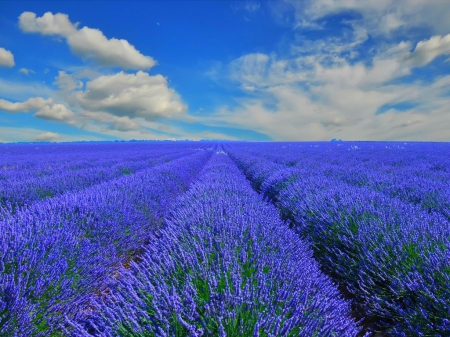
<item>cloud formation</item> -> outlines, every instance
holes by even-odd
[[[13,54],[9,51],[4,48],[0,47],[0,66],[12,67],[15,65],[14,58]]]
[[[115,130],[124,132],[131,131],[136,131],[141,129],[141,125],[137,122],[126,116],[121,117],[110,114],[102,111],[98,112],[85,111],[81,111],[80,115],[85,121],[89,122],[93,120],[102,124],[107,124],[107,129],[111,130]]]
[[[100,132],[118,131],[126,133],[146,131],[146,127],[153,125],[161,126],[157,120],[164,120],[168,118],[185,118],[187,106],[182,103],[178,94],[168,87],[167,80],[161,75],[151,76],[147,73],[140,71],[135,74],[128,74],[121,72],[110,75],[98,76],[84,84],[76,74],[70,74],[60,70],[53,83],[60,90],[52,92],[50,96],[57,98],[58,104],[53,98],[33,97],[24,101],[12,102],[0,98],[0,110],[12,113],[24,113],[35,111],[34,116],[41,119],[52,120],[75,126],[80,129],[90,130],[94,129]]]
[[[6,100],[0,99],[0,110],[2,110],[11,113],[25,112],[36,111],[34,116],[42,119],[59,121],[64,122],[69,124],[73,124],[76,116],[74,112],[73,112],[64,105],[58,103],[54,103],[53,98],[45,99],[41,97],[35,97],[31,98],[24,102],[16,102],[14,103]]]
[[[449,140],[450,120],[447,107],[450,103],[450,76],[443,72],[429,71],[426,81],[414,76],[418,68],[425,68],[433,62],[442,62],[441,56],[450,55],[450,21],[443,18],[450,16],[450,7],[443,1],[397,0],[368,1],[364,0],[286,0],[268,3],[278,24],[292,27],[294,37],[281,53],[255,53],[243,55],[222,68],[228,71],[221,79],[215,72],[215,81],[228,79],[238,84],[247,97],[238,99],[238,107],[231,108],[225,105],[217,109],[213,115],[205,118],[205,123],[215,126],[226,125],[231,127],[248,129],[268,135],[274,140],[327,140],[338,137],[348,140],[396,140],[400,139]],[[309,39],[308,32],[314,30],[314,39]],[[336,25],[345,27],[336,32]]]
[[[296,53],[279,59],[275,54],[247,54],[232,61],[228,67],[228,78],[238,83],[243,90],[251,93],[250,97],[240,99],[238,107],[232,109],[226,106],[220,107],[211,117],[206,117],[207,123],[214,126],[224,125],[248,129],[268,135],[274,140],[286,141],[291,140],[326,140],[337,137],[349,140],[388,140],[403,139],[448,140],[448,135],[445,130],[450,128],[447,107],[450,103],[450,76],[443,76],[430,85],[419,83],[402,83],[392,84],[392,80],[398,80],[411,74],[415,68],[426,66],[440,55],[448,54],[447,43],[449,37],[433,36],[414,45],[407,40],[378,50],[369,62],[353,62],[350,56],[329,56],[335,49],[331,42],[322,50],[319,44],[308,52]],[[381,107],[411,101],[410,107],[404,110],[390,109],[378,114]],[[356,34],[348,44],[352,44],[358,39]]]
[[[152,120],[161,117],[170,117],[179,116],[188,109],[181,101],[179,95],[173,90],[168,88],[167,81],[162,75],[151,76],[147,73],[140,71],[135,74],[127,74],[122,72],[112,75],[107,75],[101,76],[91,81],[87,82],[85,91],[76,93],[76,98],[84,110],[100,112],[98,111],[103,111],[120,117],[127,116],[131,118],[138,117],[142,117],[148,120]]]
[[[59,89],[64,92],[68,92],[73,90],[82,88],[83,86],[83,82],[74,78],[74,77],[68,74],[64,71],[58,71],[58,75],[55,77],[55,81],[52,83],[57,86],[58,86]]]
[[[430,39],[418,42],[415,49],[407,59],[413,66],[420,67],[424,66],[432,61],[436,58],[442,55],[450,55],[450,34],[444,36],[439,36],[439,35],[431,37]]]
[[[154,59],[148,56],[143,55],[132,45],[127,40],[114,38],[108,39],[100,30],[87,27],[86,26],[78,30],[79,23],[72,24],[67,14],[46,12],[42,17],[37,17],[35,13],[31,12],[23,12],[19,17],[19,25],[22,31],[30,33],[39,33],[43,35],[55,35],[65,38],[73,53],[87,59],[92,59],[98,64],[102,66],[117,66],[126,69],[148,69],[154,66],[156,63]]]
[[[259,53],[253,53],[251,54],[247,54],[232,61],[228,67],[229,77],[231,80],[242,83],[242,87],[244,90],[253,91],[258,87],[264,87],[282,84],[292,83],[307,80],[303,73],[299,71],[298,66],[295,60],[278,60],[275,54],[270,55]]]
[[[450,77],[442,70],[417,78],[414,74],[433,70],[443,57],[450,54],[450,22],[444,19],[450,15],[450,9],[442,0],[382,0],[378,1],[356,0],[281,0],[269,3],[243,2],[231,8],[247,20],[260,18],[271,7],[281,24],[292,28],[275,47],[278,51],[260,52],[266,48],[236,58],[227,64],[217,62],[217,66],[209,74],[217,83],[228,81],[224,86],[228,88],[235,86],[241,89],[237,107],[221,106],[212,115],[208,113],[189,115],[186,106],[176,92],[168,87],[167,78],[142,71],[156,65],[152,58],[143,54],[127,41],[107,37],[99,30],[74,24],[66,14],[48,12],[39,17],[33,12],[23,12],[19,18],[20,29],[25,32],[57,37],[67,42],[73,53],[103,66],[138,70],[135,74],[102,69],[81,75],[80,68],[70,67],[58,73],[51,94],[34,93],[18,98],[19,86],[13,87],[9,82],[0,79],[0,91],[11,93],[0,100],[0,109],[10,112],[34,112],[35,117],[69,124],[83,130],[93,131],[124,138],[178,137],[184,131],[174,123],[167,123],[168,118],[193,121],[201,125],[250,130],[266,135],[274,140],[328,140],[332,138],[382,140],[407,139],[448,140],[450,95]],[[11,53],[0,47],[0,66],[2,63],[2,50]],[[18,71],[28,75],[29,70],[22,68]]]
[[[18,72],[28,76],[31,73],[36,73],[33,70],[25,68],[21,68]]]
[[[357,25],[364,25],[372,35],[389,35],[398,30],[406,30],[417,27],[426,27],[431,28],[434,34],[445,34],[449,32],[450,28],[450,23],[447,19],[450,15],[450,8],[446,1],[438,0],[384,0],[378,1],[356,0],[307,0],[303,1],[291,0],[282,0],[281,2],[290,6],[275,6],[276,15],[280,15],[280,12],[293,11],[295,18],[294,26],[299,27],[313,27],[320,28],[321,23],[318,20],[341,13],[357,13],[360,17],[356,19]]]
[[[51,132],[46,132],[38,135],[33,139],[36,141],[53,141],[58,140],[62,137],[57,133]]]

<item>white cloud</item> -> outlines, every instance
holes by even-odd
[[[186,107],[181,101],[178,94],[168,87],[167,80],[161,75],[151,76],[147,73],[140,71],[135,74],[128,74],[121,72],[111,75],[100,76],[91,72],[87,73],[83,70],[77,69],[76,73],[70,74],[60,70],[53,83],[59,90],[48,90],[50,98],[34,97],[23,100],[10,100],[0,99],[0,110],[12,113],[26,113],[33,111],[36,118],[62,122],[86,130],[121,137],[138,138],[137,135],[149,128],[158,130],[165,127],[164,122],[168,118],[186,119]],[[97,76],[85,84],[79,79],[87,76]],[[5,88],[13,87],[14,83],[4,83]],[[23,90],[23,86],[18,86],[17,91]],[[167,126],[164,132],[171,132]],[[0,79],[0,90],[3,84]],[[151,137],[157,137],[152,132]],[[150,135],[146,133],[147,140]],[[164,139],[161,135],[158,139]]]
[[[267,68],[269,61],[269,56],[265,54],[257,53],[253,54],[248,54],[239,58],[230,63],[231,79],[245,82],[256,83],[260,82],[266,74]]]
[[[316,21],[331,15],[352,11],[361,15],[361,19],[356,19],[358,25],[362,25],[367,28],[370,33],[376,35],[388,35],[399,29],[408,29],[414,27],[427,27],[431,28],[434,34],[446,34],[450,29],[450,23],[447,19],[450,15],[450,8],[447,1],[439,0],[341,0],[309,0],[305,1],[289,0],[285,0],[284,3],[288,3],[291,7],[276,7],[274,11],[293,11],[296,19],[295,26],[306,27],[315,27]]]
[[[411,64],[417,67],[422,67],[429,63],[437,57],[441,55],[450,55],[450,34],[444,36],[434,36],[427,40],[422,41],[418,42],[415,49],[407,59]]]
[[[73,124],[75,119],[75,114],[69,109],[62,104],[54,103],[53,98],[45,99],[41,97],[35,97],[31,98],[24,102],[16,102],[14,103],[6,100],[0,99],[0,109],[11,113],[22,112],[36,111],[35,116],[42,119],[61,121],[66,123]]]
[[[9,51],[4,48],[0,47],[0,66],[12,67],[15,65],[14,58],[13,54]]]
[[[243,84],[242,86],[242,90],[243,88],[244,90],[252,92],[256,90],[256,87],[251,85],[245,84]]]
[[[25,68],[21,68],[18,72],[28,76],[31,73],[36,73],[33,70]]]
[[[58,86],[60,90],[65,92],[67,91],[71,91],[75,89],[79,89],[83,87],[83,82],[75,79],[73,76],[68,74],[64,71],[58,71],[58,76],[55,77],[54,85]]]
[[[266,134],[276,141],[309,140],[327,140],[338,137],[347,140],[423,140],[448,141],[448,129],[450,129],[450,121],[447,108],[450,104],[450,99],[441,96],[437,87],[431,88],[409,85],[382,87],[375,91],[365,91],[356,87],[339,90],[338,84],[330,85],[326,87],[313,94],[291,85],[282,85],[271,88],[265,93],[273,95],[277,103],[275,111],[267,109],[260,99],[246,99],[236,108],[223,107],[210,117],[202,118],[205,123],[214,126],[226,126],[243,128]],[[407,111],[399,111],[392,109],[382,114],[374,115],[383,104],[399,102],[408,97],[413,98],[420,108],[414,108]],[[450,85],[446,86],[446,93],[450,91]]]
[[[270,55],[259,53],[255,53],[251,54],[248,54],[232,61],[229,66],[229,78],[234,81],[241,82],[243,90],[251,91],[255,91],[256,88],[266,87],[270,85],[284,84],[304,81],[309,80],[299,70],[295,60],[277,60],[275,55]]]
[[[53,141],[58,140],[62,137],[57,133],[51,132],[46,132],[38,135],[33,139],[36,141]]]
[[[24,102],[16,102],[14,103],[0,98],[0,109],[9,112],[28,112],[31,110],[36,110],[40,109],[52,102],[51,98],[46,100],[41,97],[34,97],[36,98],[31,98]]]
[[[65,37],[69,36],[76,33],[78,24],[80,23],[72,24],[67,14],[58,13],[54,15],[50,12],[46,12],[42,17],[36,17],[36,14],[32,12],[23,12],[19,17],[19,25],[22,30],[26,32],[30,32],[39,33],[43,35],[59,35]]]
[[[341,0],[293,1],[288,0],[274,3],[270,6],[280,24],[290,23],[293,28],[324,29],[329,15],[352,12],[358,12],[354,19],[346,21],[347,27],[338,34],[323,34],[324,38],[308,40],[308,34],[299,33],[291,45],[290,52],[281,58],[275,54],[246,54],[229,63],[227,77],[238,84],[249,97],[238,100],[238,106],[234,108],[223,106],[210,116],[203,119],[205,123],[215,126],[225,125],[237,128],[244,128],[265,134],[276,140],[328,140],[335,137],[350,140],[391,140],[400,139],[449,141],[450,120],[447,107],[450,103],[450,77],[436,77],[431,84],[423,84],[419,78],[402,84],[401,77],[414,74],[414,68],[424,67],[441,55],[450,55],[450,21],[440,24],[438,19],[450,15],[450,7],[444,5],[445,1],[397,0],[364,1],[358,0]],[[410,28],[425,28],[424,32],[433,32],[431,36],[419,42],[408,34]],[[377,115],[381,107],[405,102],[411,103],[412,108],[398,110],[394,108]],[[365,49],[364,59],[357,53],[370,36],[371,49]],[[401,36],[402,42],[393,44],[390,39],[395,35],[397,42]],[[295,20],[290,19],[289,13],[295,15]]]
[[[44,134],[48,131],[39,129],[23,127],[0,127],[0,133],[4,142],[16,142],[31,141],[35,141],[35,138],[42,134]],[[100,135],[95,135],[89,134],[81,133],[75,136],[74,135],[60,134],[61,138],[57,141],[72,141],[91,140],[95,140],[97,141],[106,139]]]
[[[75,72],[73,75],[74,78],[79,79],[93,79],[99,77],[101,74],[97,71],[92,69],[86,68],[84,68],[84,69],[78,72]]]
[[[100,30],[84,27],[80,30],[78,30],[76,34],[70,35],[67,39],[67,41],[74,53],[83,57],[95,59],[99,64],[107,66],[119,66],[125,69],[148,69],[154,66],[156,63],[151,57],[142,55],[138,50],[126,40],[122,39],[107,39]]]
[[[108,39],[100,30],[87,27],[86,26],[78,30],[78,23],[72,24],[69,19],[68,15],[60,13],[54,14],[50,12],[45,13],[42,17],[36,17],[36,14],[31,12],[24,12],[19,17],[19,23],[20,27],[24,32],[35,33],[39,33],[43,35],[57,35],[65,38],[72,51],[83,58],[91,58],[100,65],[105,66],[118,66],[127,69],[148,69],[154,66],[156,63],[153,58],[143,55],[132,45],[127,40],[114,38]]]
[[[159,75],[151,76],[147,73],[140,71],[135,74],[127,74],[122,72],[112,75],[101,76],[87,83],[85,92],[77,92],[76,97],[81,106],[86,110],[91,111],[104,111],[116,116],[141,117],[151,120],[160,117],[167,117],[180,116],[186,111],[187,107],[182,103],[178,94],[167,86],[167,81],[163,76]]]
[[[58,121],[65,122],[69,124],[74,124],[76,116],[74,112],[73,112],[64,105],[62,104],[56,104],[52,103],[46,105],[35,112],[34,116],[42,119],[53,120]]]
[[[446,39],[433,37],[421,43],[411,52],[412,42],[402,42],[377,51],[369,64],[361,62],[351,62],[343,58],[328,59],[326,52],[283,59],[277,59],[275,55],[248,54],[231,62],[229,77],[234,81],[238,82],[243,90],[251,93],[249,98],[239,99],[237,108],[220,107],[213,115],[199,119],[212,126],[226,125],[231,127],[244,128],[265,134],[276,140],[327,140],[338,137],[348,140],[393,140],[398,139],[449,140],[445,128],[450,129],[450,120],[448,113],[450,86],[450,76],[438,78],[431,86],[417,82],[398,84],[390,84],[392,80],[411,74],[413,68],[425,65],[446,50]],[[394,105],[402,102],[410,102],[417,106],[406,111],[391,109],[381,114],[376,114],[382,106],[389,104]],[[269,101],[272,107],[265,105]]]
[[[81,111],[80,116],[89,122],[93,120],[108,125],[107,128],[111,130],[124,131],[135,131],[141,129],[141,124],[125,116],[123,117],[115,116],[105,112],[101,112]]]

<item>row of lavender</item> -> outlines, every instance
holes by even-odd
[[[445,143],[347,143],[327,143],[272,143],[262,147],[254,144],[248,144],[245,148],[255,155],[260,156],[281,164],[315,170],[326,176],[339,179],[356,186],[363,186],[385,194],[417,205],[429,212],[438,212],[450,219],[450,146]]]
[[[92,293],[104,291],[106,277],[114,274],[118,266],[130,260],[148,240],[150,232],[158,227],[174,198],[185,191],[211,155],[212,151],[196,151],[189,155],[182,156],[166,163],[75,191],[68,191],[52,198],[33,202],[11,214],[5,214],[0,220],[0,336],[61,336],[66,316],[71,317],[86,305]]]
[[[402,188],[391,185],[390,175],[379,170],[380,163],[390,163],[391,175],[399,175],[405,166],[427,167],[431,162],[433,167],[442,167],[438,176],[446,175],[449,147],[435,146],[444,156],[441,161],[432,158],[427,164],[427,153],[433,153],[433,146],[429,144],[415,144],[413,150],[406,154],[397,149],[391,156],[380,147],[367,156],[367,167],[378,173],[379,179],[385,178],[384,188],[374,189],[372,185],[349,184],[356,171],[351,168],[359,164],[349,156],[344,162],[345,153],[360,145],[342,143],[329,145],[319,144],[303,144],[307,150],[303,152],[297,144],[291,145],[295,150],[285,150],[289,145],[268,144],[264,145],[244,144],[226,147],[227,152],[253,183],[254,187],[277,206],[284,218],[289,220],[297,233],[312,244],[314,252],[324,271],[338,281],[354,299],[354,311],[364,313],[366,324],[396,336],[447,336],[450,332],[450,224],[439,208],[424,210],[423,204],[410,202],[400,194],[394,197],[390,191]],[[438,181],[432,172],[424,175],[431,181]],[[287,165],[284,151],[288,151],[291,162]],[[405,176],[404,180],[413,183],[415,177]],[[335,167],[326,164],[333,161],[341,167]],[[405,172],[421,172],[411,168]],[[340,150],[339,145],[350,149]],[[395,165],[400,172],[395,172]]]
[[[97,167],[103,163],[111,167],[126,161],[132,162],[151,158],[163,148],[167,153],[178,151],[184,147],[189,148],[194,146],[186,144],[183,145],[166,143],[162,144],[156,143],[139,143],[77,143],[55,144],[39,144],[35,146],[31,144],[0,144],[2,156],[0,158],[0,181],[11,179],[20,179],[24,180],[37,177],[41,177],[62,173],[59,171],[74,171],[82,169]]]
[[[42,152],[34,153],[34,147],[12,145],[8,147],[17,147],[17,153],[8,156],[7,146],[0,147],[2,153],[6,154],[1,159],[5,164],[0,172],[0,209],[0,214],[13,212],[19,207],[25,206],[35,201],[58,195],[70,191],[82,190],[86,187],[139,171],[195,152],[194,146],[179,146],[169,145],[159,146],[148,144],[132,144],[128,147],[123,144],[109,144],[112,149],[105,145],[79,145],[69,144],[65,146],[41,144]],[[7,169],[12,166],[15,169]]]
[[[119,270],[116,277],[109,278],[108,291],[98,296],[93,296],[88,311],[81,310],[77,316],[66,318],[71,325],[66,330],[67,335],[80,336],[175,336],[180,337],[193,336],[356,336],[359,330],[350,316],[350,304],[341,298],[335,285],[320,272],[318,264],[314,261],[310,247],[296,236],[279,217],[276,208],[266,202],[251,188],[250,183],[227,156],[218,151],[210,160],[188,192],[180,196],[166,219],[164,227],[153,234],[139,261]]]

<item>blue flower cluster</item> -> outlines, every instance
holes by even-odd
[[[277,210],[256,193],[236,166],[221,150],[208,162],[191,188],[175,202],[162,229],[155,231],[138,262],[134,262],[118,271],[116,277],[110,278],[107,293],[92,299],[89,309],[69,321],[74,336],[259,336],[355,336],[360,332],[350,315],[350,304],[342,299],[335,285],[321,272],[317,263],[312,257],[312,249],[280,220]]]
[[[449,167],[449,145],[414,144],[405,154],[401,149],[385,149],[386,144],[370,144],[346,145],[345,150],[337,144],[293,144],[278,144],[229,146],[225,149],[252,182],[254,187],[278,207],[282,216],[291,223],[294,231],[311,244],[314,250],[314,255],[328,275],[332,276],[353,299],[356,311],[361,313],[373,330],[380,330],[395,336],[450,336],[450,223],[448,217],[448,207],[450,198],[448,180],[450,173]],[[396,144],[388,143],[391,148]],[[441,157],[435,157],[441,151]]]

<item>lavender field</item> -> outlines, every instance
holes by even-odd
[[[0,336],[177,336],[318,336],[450,336],[450,143],[358,142],[253,143],[248,142],[119,142],[115,143],[0,144]]]

